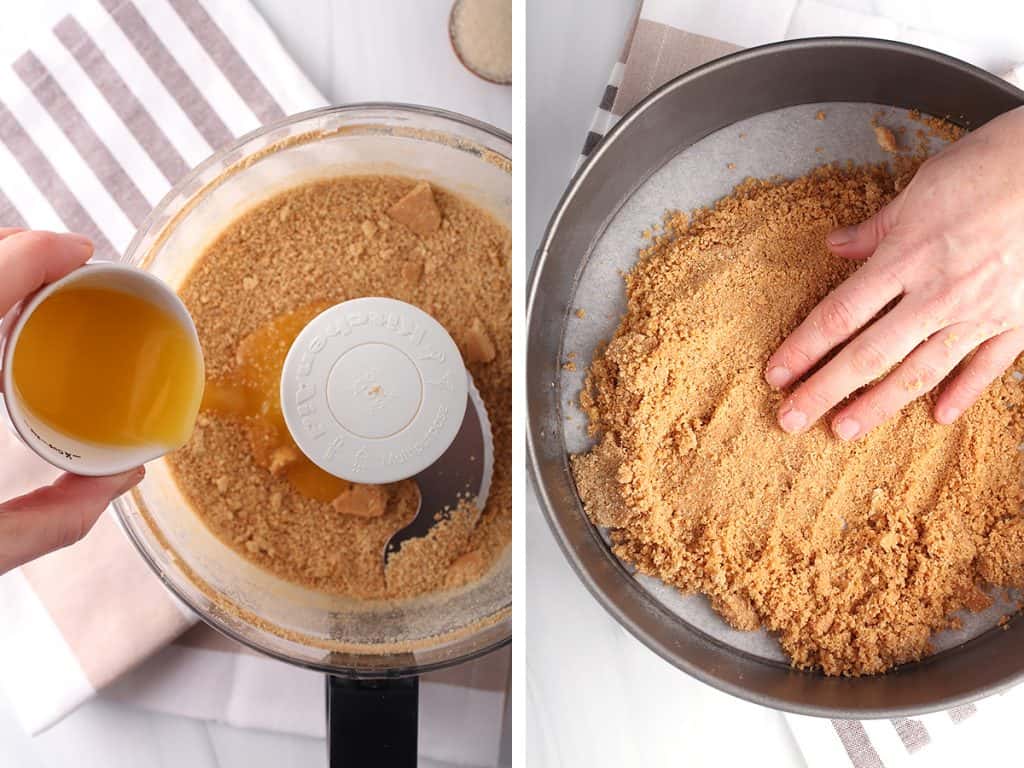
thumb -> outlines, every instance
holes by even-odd
[[[144,475],[144,468],[139,467],[121,474],[104,477],[85,477],[65,473],[51,485],[39,489],[0,505],[0,574],[42,555],[76,542],[86,534],[111,501],[138,483]]]
[[[899,210],[902,206],[903,195],[902,193],[871,217],[859,223],[834,230],[826,236],[826,242],[829,248],[835,255],[852,259],[865,259],[871,256],[881,242],[889,233],[897,221]]]

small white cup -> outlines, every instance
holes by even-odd
[[[136,446],[106,446],[84,442],[58,432],[34,416],[23,406],[13,382],[12,371],[13,354],[25,323],[38,306],[52,294],[70,285],[104,287],[133,295],[169,312],[187,332],[201,361],[202,355],[199,340],[192,318],[178,296],[160,279],[140,269],[122,264],[97,262],[87,264],[41,289],[9,314],[0,328],[0,393],[9,425],[17,436],[31,449],[48,462],[63,470],[84,476],[100,476],[117,474],[162,456],[174,447],[156,444]]]

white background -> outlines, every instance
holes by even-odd
[[[447,22],[452,0],[252,0],[302,69],[331,102],[400,101],[430,105],[463,113],[512,131],[512,89],[486,84],[464,70],[451,52],[447,34]],[[226,725],[144,712],[101,698],[90,702],[45,734],[34,739],[26,737],[0,693],[0,768],[148,768],[155,766],[198,768],[314,768],[327,765],[323,740],[233,728]],[[68,0],[1,0],[0,5],[0,60],[5,62],[23,52],[34,31],[54,25]]]

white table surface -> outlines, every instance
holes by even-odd
[[[690,678],[656,656],[621,628],[590,595],[563,558],[533,497],[529,492],[526,513],[527,553],[527,751],[529,768],[686,765],[694,766],[769,765],[780,768],[805,764],[780,713],[738,700]],[[596,6],[584,0],[528,3],[527,90],[527,252],[532,259],[549,216],[571,175],[585,136],[623,42],[635,0],[606,0]]]
[[[466,72],[450,52],[446,22],[452,0],[252,0],[281,39],[283,45],[331,102],[400,101],[431,105],[467,114],[509,131],[512,127],[512,89],[488,84]],[[20,729],[7,702],[0,693],[0,768],[149,768],[153,766],[200,768],[315,768],[326,765],[324,740],[235,728],[221,724],[152,713],[99,698],[82,707],[45,734],[31,739]],[[0,61],[22,52],[33,31],[52,25],[59,19],[64,0],[35,0],[19,3],[4,3],[0,37]]]

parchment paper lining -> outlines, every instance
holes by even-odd
[[[907,110],[875,104],[838,102],[800,105],[766,113],[735,123],[683,150],[637,189],[614,217],[594,247],[578,279],[571,307],[585,309],[585,318],[579,319],[570,311],[563,335],[562,359],[575,352],[576,371],[561,371],[559,380],[566,450],[571,453],[583,452],[592,444],[585,432],[586,420],[578,407],[579,392],[594,350],[600,341],[610,338],[626,307],[622,274],[634,266],[638,250],[649,243],[641,234],[659,223],[665,210],[687,211],[714,203],[747,177],[800,176],[814,167],[830,162],[878,163],[890,157],[878,145],[870,120],[878,114],[879,122],[895,131],[906,126],[899,143],[913,150],[919,141],[915,132],[925,126],[909,118]],[[637,580],[647,592],[678,617],[722,643],[761,658],[784,663],[789,661],[774,638],[764,631],[743,632],[732,629],[710,607],[703,595],[684,595],[656,579],[637,574]],[[932,640],[936,652],[959,645],[994,627],[1002,616],[1016,611],[1014,604],[998,597],[992,607],[978,614],[962,613],[963,629],[938,633]],[[931,138],[931,151],[939,151],[943,142]],[[825,112],[825,120],[815,119],[819,111]]]

